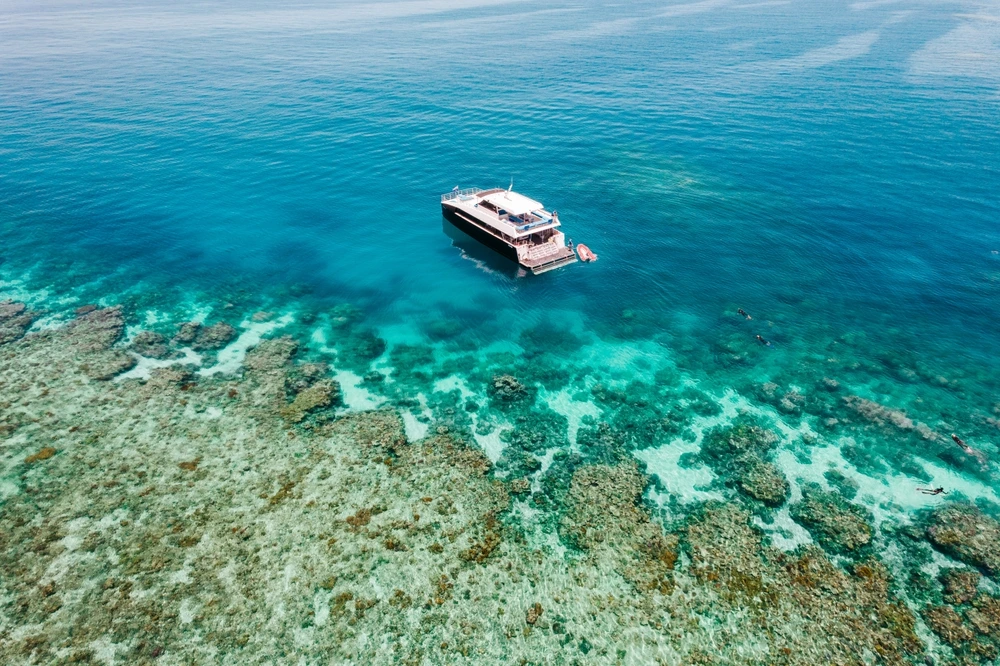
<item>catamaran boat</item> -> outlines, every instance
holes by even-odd
[[[444,217],[465,233],[536,274],[574,263],[577,259],[573,249],[566,244],[565,234],[559,230],[560,224],[557,213],[546,211],[541,203],[513,191],[512,187],[483,190],[479,188],[457,189],[440,197]]]

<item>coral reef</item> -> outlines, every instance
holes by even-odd
[[[749,455],[741,459],[737,465],[736,480],[738,489],[746,495],[768,506],[775,507],[782,505],[788,498],[790,491],[789,483],[779,468],[772,463],[761,460],[755,456]]]
[[[545,386],[504,357],[468,366],[484,391],[471,398],[457,390],[427,391],[422,403],[407,392],[442,375],[434,356],[416,344],[393,354],[414,368],[372,384],[406,409],[426,404],[430,435],[412,442],[396,409],[344,413],[329,369],[290,337],[266,339],[250,350],[236,375],[199,375],[180,365],[153,369],[148,380],[92,381],[95,368],[113,367],[124,322],[121,308],[91,308],[66,327],[41,330],[6,343],[0,373],[3,478],[0,488],[0,663],[284,663],[291,657],[309,663],[620,663],[721,664],[914,663],[924,656],[913,613],[900,599],[886,568],[871,556],[868,516],[838,495],[807,486],[792,512],[826,548],[853,555],[844,569],[814,546],[787,553],[771,548],[749,511],[786,502],[789,483],[774,465],[775,433],[746,420],[705,434],[699,456],[739,492],[737,501],[679,507],[666,523],[661,510],[643,498],[657,493],[629,453],[647,442],[678,435],[694,415],[719,415],[705,394],[632,381],[623,391],[603,385],[594,394],[603,414],[580,420],[575,451],[569,447],[569,420],[536,398]],[[957,659],[985,659],[996,646],[1000,610],[972,571],[943,572],[943,594],[915,606],[929,628],[950,638]],[[354,360],[344,358],[359,335],[359,315],[344,308],[333,321],[338,367],[367,367],[378,344]],[[497,467],[468,440],[472,414],[506,444]],[[962,541],[963,559],[986,569],[988,548]],[[931,516],[926,529],[946,541],[947,516]],[[151,336],[141,344],[154,349],[165,341]],[[969,523],[990,529],[984,514]],[[512,367],[520,379],[496,373]]]
[[[926,534],[929,541],[941,551],[961,561],[981,569],[992,576],[1000,570],[1000,522],[985,514],[973,505],[956,503],[950,503],[930,513],[927,519]]]
[[[892,595],[888,573],[883,566],[872,560],[859,561],[849,573],[837,567],[817,548],[807,548],[791,555],[767,549],[762,544],[760,533],[749,525],[749,513],[731,504],[712,503],[689,519],[682,542],[691,559],[691,569],[697,579],[717,590],[719,605],[749,615],[745,622],[754,624],[769,636],[769,652],[758,663],[807,663],[808,654],[815,654],[821,663],[867,663],[876,654],[880,664],[906,664],[923,650],[915,630],[915,618],[910,610]],[[797,629],[803,619],[811,626],[808,632]]]
[[[925,440],[937,440],[940,436],[925,424],[914,421],[901,410],[893,409],[872,401],[853,395],[843,397],[844,404],[861,418],[871,423],[883,426],[891,426],[899,430],[916,432]]]
[[[170,354],[170,350],[167,344],[166,338],[161,334],[151,331],[142,331],[137,334],[133,338],[129,346],[129,350],[140,355],[151,358],[160,359],[166,358]]]
[[[1,300],[0,305],[0,345],[14,341],[22,337],[37,315],[27,310],[25,304],[9,300]]]
[[[957,605],[969,602],[976,596],[981,576],[977,571],[954,568],[941,570],[939,577],[944,589],[944,598],[948,603]]]
[[[521,382],[511,375],[504,374],[495,376],[491,380],[488,391],[491,397],[496,401],[500,403],[511,403],[523,401],[530,398],[530,392]]]
[[[730,426],[717,428],[707,433],[701,445],[700,458],[729,483],[733,485],[744,495],[769,507],[778,507],[786,501],[790,492],[790,484],[777,466],[767,460],[778,440],[773,432],[753,423],[740,422]]]
[[[308,413],[323,407],[327,407],[338,402],[340,398],[340,388],[338,383],[332,380],[321,380],[297,393],[291,403],[283,407],[279,410],[282,416],[294,424],[302,421]]]
[[[218,322],[211,326],[200,328],[192,344],[192,348],[199,350],[212,350],[219,349],[225,346],[236,337],[236,330],[230,325],[224,322]]]
[[[849,503],[838,494],[823,491],[817,484],[806,484],[802,489],[802,499],[790,506],[790,514],[793,519],[806,527],[818,542],[826,549],[838,554],[857,554],[871,544],[873,533],[870,523],[871,518],[863,508]]]
[[[198,322],[185,322],[180,327],[174,338],[175,343],[186,345],[190,345],[193,349],[203,351],[221,349],[236,337],[236,329],[225,322],[218,322],[211,326],[204,326]]]
[[[590,555],[598,568],[615,570],[639,592],[654,591],[667,594],[673,589],[672,572],[677,559],[677,537],[663,532],[661,527],[653,523],[638,504],[646,483],[633,462],[613,467],[602,465],[583,467],[575,473],[565,502],[566,507],[559,526],[561,535],[569,542]]]

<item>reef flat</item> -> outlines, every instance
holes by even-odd
[[[639,410],[631,398],[597,386],[597,402],[622,403],[611,418],[579,427],[577,448],[567,446],[567,420],[535,402],[541,384],[511,375],[484,375],[478,404],[450,392],[428,407],[422,434],[408,437],[404,413],[416,399],[385,388],[395,398],[374,411],[347,410],[336,372],[312,359],[292,337],[263,337],[248,348],[233,372],[195,372],[178,348],[197,340],[223,364],[236,330],[182,325],[173,340],[139,332],[125,338],[126,316],[121,308],[82,308],[64,325],[28,331],[33,315],[22,303],[5,302],[2,311],[8,335],[0,349],[0,662],[7,664],[367,663],[678,664],[909,664],[937,657],[941,663],[970,664],[995,659],[1000,642],[1000,602],[993,580],[1000,558],[997,521],[970,502],[947,503],[910,525],[881,525],[846,492],[805,485],[793,499],[775,454],[776,434],[745,420],[719,426],[703,438],[698,456],[721,476],[719,498],[664,508],[649,498],[663,489],[632,454],[636,441],[678,431],[687,416],[663,401]],[[386,351],[368,330],[352,336],[340,311],[329,342],[345,346],[361,368]],[[790,500],[789,515],[816,538],[792,549],[778,549],[762,527]],[[503,453],[495,463],[477,443],[474,429],[503,418],[509,421]],[[176,361],[135,374],[149,360],[135,349]],[[395,359],[428,359],[413,349],[395,349]],[[910,566],[882,555],[907,549]],[[948,563],[931,576],[920,566],[932,561]],[[831,479],[830,487],[851,488],[844,479]]]

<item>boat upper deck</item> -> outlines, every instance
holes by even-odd
[[[451,192],[441,196],[442,204],[449,203],[456,208],[463,209],[495,227],[507,235],[517,239],[541,231],[560,226],[558,218],[544,209],[542,204],[518,193],[500,188],[485,190],[478,188],[468,188]]]

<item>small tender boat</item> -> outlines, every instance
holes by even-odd
[[[576,262],[577,258],[572,248],[567,246],[556,211],[548,212],[541,203],[512,191],[512,187],[507,189],[497,188],[485,190],[479,188],[457,189],[441,196],[442,214],[456,227],[470,236],[536,274]]]
[[[599,258],[595,253],[591,251],[589,247],[583,244],[579,244],[575,247],[581,261],[587,262],[591,262],[595,261]]]

